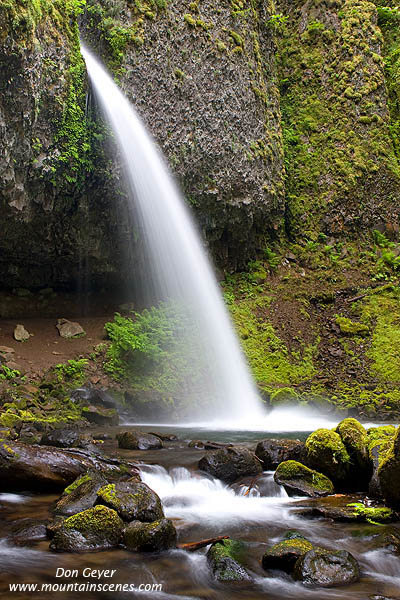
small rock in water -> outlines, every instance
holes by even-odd
[[[30,334],[29,333],[24,327],[22,324],[19,324],[15,327],[14,332],[14,339],[17,341],[22,342],[26,341],[30,338]]]
[[[163,448],[162,440],[157,436],[138,431],[126,431],[120,433],[117,437],[119,447],[125,449],[143,450]]]
[[[59,332],[59,335],[64,338],[71,338],[82,337],[86,335],[86,333],[80,324],[76,322],[72,322],[64,318],[58,319],[58,320],[58,321],[56,326]]]

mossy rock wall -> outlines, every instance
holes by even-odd
[[[279,0],[278,8],[289,20],[279,29],[277,58],[279,69],[282,118],[287,176],[286,194],[287,199],[286,226],[292,236],[320,231],[339,236],[345,233],[359,233],[374,228],[385,229],[393,234],[398,232],[399,204],[399,182],[398,143],[392,137],[393,127],[397,122],[396,103],[388,97],[388,86],[394,91],[395,70],[388,71],[388,54],[396,44],[396,39],[390,32],[398,27],[399,22],[379,27],[377,8],[373,2],[362,0]]]

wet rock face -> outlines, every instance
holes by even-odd
[[[251,451],[244,447],[238,446],[232,446],[208,453],[200,460],[198,465],[200,469],[227,483],[231,483],[241,477],[248,475],[256,475],[262,472],[262,467],[259,461]]]
[[[137,109],[167,157],[174,173],[177,177],[189,202],[194,208],[203,230],[220,262],[232,265],[245,264],[260,232],[273,232],[283,214],[283,177],[282,144],[279,119],[279,101],[276,83],[273,34],[267,25],[269,3],[258,3],[257,8],[249,8],[236,17],[230,5],[203,0],[197,10],[177,0],[169,0],[166,10],[155,11],[155,19],[144,18],[140,35],[143,44],[128,45],[121,63],[127,68],[121,79],[122,87]],[[116,20],[124,28],[141,17],[129,3],[121,2]],[[88,20],[86,28],[88,39],[100,52],[107,51],[104,37],[99,48],[99,35]]]
[[[337,551],[318,549],[313,549],[308,552],[295,563],[294,574],[295,578],[302,581],[306,586],[333,587],[347,585],[354,583],[360,579],[360,571],[358,563],[350,553],[344,550]]]
[[[164,550],[175,547],[177,536],[175,528],[171,520],[167,519],[163,519],[150,523],[142,523],[138,521],[133,521],[126,526],[124,534],[124,543],[128,550],[143,552],[144,551],[158,552]]]
[[[262,461],[264,470],[275,470],[282,461],[292,460],[301,461],[304,454],[304,443],[297,440],[289,440],[281,439],[277,440],[271,439],[259,441],[255,451],[256,456]]]
[[[137,14],[138,7],[124,0],[113,8],[114,21],[122,32],[142,17],[144,31],[139,43],[132,42],[112,65],[117,70],[122,66],[119,78],[124,89],[137,108],[167,157],[190,203],[194,206],[202,228],[221,264],[244,265],[266,231],[273,233],[283,214],[283,162],[272,34],[265,25],[264,8],[245,11],[240,18],[234,17],[230,6],[217,7],[210,1],[202,2],[202,14],[193,17],[197,24],[186,18],[185,7],[177,0],[168,1],[168,10],[155,10],[154,17]],[[0,213],[3,234],[0,243],[0,285],[11,286],[22,284],[26,287],[70,284],[79,278],[79,266],[84,258],[95,282],[110,284],[123,281],[124,244],[117,241],[122,230],[117,222],[123,203],[116,200],[119,175],[84,129],[87,85],[83,71],[77,98],[70,98],[71,66],[77,65],[75,16],[66,14],[58,21],[46,13],[29,28],[15,27],[17,7],[5,11],[1,17],[2,35],[0,46],[1,80],[0,86],[1,144],[6,151],[0,169]],[[105,15],[96,22],[96,16],[107,3],[94,1],[88,6],[97,9],[80,16],[82,32],[106,60],[113,53],[103,37]],[[68,137],[71,150],[66,152],[64,141]],[[92,142],[92,150],[86,151],[87,141]],[[74,128],[77,123],[83,124],[83,131]]]

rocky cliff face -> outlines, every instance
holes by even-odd
[[[0,7],[0,133],[4,156],[0,166],[0,211],[2,230],[0,241],[0,286],[67,286],[79,280],[80,266],[88,264],[91,278],[99,284],[115,284],[125,278],[123,242],[131,236],[130,225],[119,231],[124,204],[117,170],[104,151],[105,135],[98,119],[88,114],[87,83],[79,50],[78,20],[82,35],[111,68],[164,151],[221,267],[240,268],[274,239],[316,237],[320,234],[365,236],[378,227],[394,236],[398,233],[399,201],[397,54],[397,10],[362,0],[305,0],[286,1],[234,0],[228,2],[161,0],[39,1],[32,4],[9,0]]]

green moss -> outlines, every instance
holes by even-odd
[[[109,504],[111,503],[112,505],[117,506],[121,503],[120,502],[116,494],[116,491],[115,484],[108,484],[98,490],[97,495],[100,499]]]
[[[347,506],[354,508],[354,514],[364,517],[366,521],[372,524],[382,524],[391,522],[395,520],[395,516],[394,512],[390,508],[384,507],[372,507],[366,506],[361,502],[347,504]]]
[[[91,477],[88,473],[78,478],[72,483],[64,489],[64,493],[69,495],[70,494],[76,489],[83,484],[89,481],[91,481]]]
[[[400,177],[399,165],[389,131],[393,126],[384,110],[379,110],[379,102],[385,86],[382,58],[375,53],[382,37],[376,22],[376,10],[372,2],[361,0],[349,0],[341,6],[339,27],[330,26],[336,18],[336,7],[324,8],[323,24],[315,18],[315,12],[320,8],[308,6],[300,10],[288,3],[289,18],[277,37],[279,70],[286,174],[287,206],[286,224],[292,235],[303,236],[305,230],[319,231],[323,222],[335,222],[335,233],[340,235],[351,227],[359,233],[358,221],[362,218],[365,199],[365,186],[374,189],[375,203],[378,196],[383,207],[389,207],[386,184],[375,174],[380,170],[396,187]],[[392,77],[393,99],[398,98],[398,85]],[[398,99],[392,103],[398,114]],[[360,211],[353,212],[355,204],[359,203]]]
[[[346,418],[338,424],[335,431],[339,434],[346,448],[350,455],[356,452],[364,452],[368,441],[367,433],[364,427],[355,418]]]
[[[294,538],[295,539],[285,540],[281,541],[269,548],[264,555],[263,559],[272,557],[281,557],[291,553],[298,555],[302,555],[309,551],[313,549],[313,544],[306,539]]]
[[[361,318],[365,323],[372,325],[373,329],[371,349],[367,352],[367,357],[371,359],[372,363],[370,368],[373,375],[378,377],[381,381],[394,382],[400,382],[400,325],[398,321],[398,317],[400,306],[400,289],[393,289],[370,295],[360,306]]]
[[[339,327],[342,334],[350,336],[354,336],[358,335],[361,336],[365,336],[369,334],[369,328],[365,324],[361,323],[354,322],[347,318],[342,316],[337,316],[335,321]]]
[[[328,477],[294,460],[288,460],[290,461],[285,461],[279,464],[276,473],[276,477],[282,482],[300,480],[307,483],[318,491],[330,494],[334,493],[334,486]]]
[[[387,441],[394,437],[396,431],[396,427],[392,425],[385,426],[373,427],[367,430],[368,442],[370,444],[374,444],[377,442]]]
[[[273,390],[274,384],[284,384],[288,386],[310,379],[317,372],[314,362],[318,341],[314,344],[305,344],[300,342],[300,350],[290,350],[283,340],[278,335],[268,318],[268,311],[271,301],[269,296],[258,292],[256,287],[250,286],[248,293],[226,286],[224,290],[234,289],[234,297],[239,296],[236,301],[229,304],[229,309],[241,340],[243,349],[247,358],[254,376],[260,386],[268,390]]]
[[[121,521],[116,511],[100,504],[94,507],[83,511],[65,519],[63,526],[67,529],[75,529],[83,534],[90,533],[101,532],[107,529],[116,529],[120,527]]]

